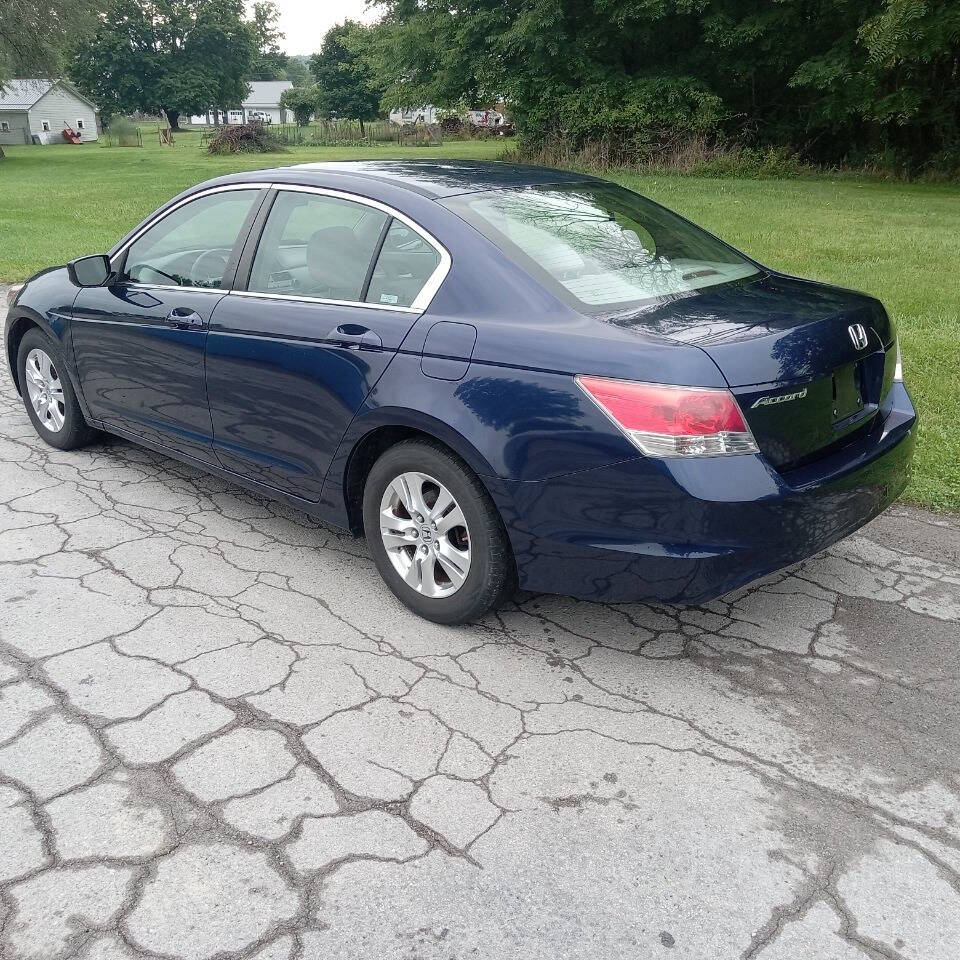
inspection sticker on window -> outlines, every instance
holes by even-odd
[[[288,291],[294,289],[297,284],[293,274],[288,271],[279,271],[268,274],[267,289],[272,292],[281,291]]]
[[[380,296],[380,303],[385,304],[397,304],[399,299],[397,295],[382,293]]]

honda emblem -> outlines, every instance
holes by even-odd
[[[848,332],[851,340],[856,349],[860,350],[865,348],[868,343],[868,335],[863,325],[858,323],[848,326]]]

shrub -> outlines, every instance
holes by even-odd
[[[103,146],[142,146],[142,138],[137,124],[130,118],[122,114],[118,114],[108,118],[103,124]]]
[[[612,73],[594,80],[589,80],[575,88],[558,89],[534,108],[522,112],[522,141],[528,148],[544,147],[555,141],[575,152],[599,153],[607,164],[632,164],[648,153],[659,153],[671,145],[696,137],[709,137],[716,134],[724,117],[722,102],[698,79],[680,76],[630,76],[620,73]]]
[[[283,152],[284,148],[277,137],[260,122],[226,126],[218,131],[211,139],[207,149],[209,154],[261,153]]]
[[[401,126],[398,132],[400,144],[414,146],[434,146],[443,144],[443,135],[439,124],[431,124],[417,123]]]
[[[445,137],[455,138],[461,136],[464,128],[466,126],[462,117],[455,113],[451,113],[442,117],[439,124],[442,132]]]
[[[312,136],[311,143],[319,146],[336,147],[367,147],[371,145],[370,141],[363,139],[340,138],[327,136],[322,134]]]
[[[299,126],[305,126],[309,124],[312,116],[317,112],[320,95],[319,87],[313,86],[304,86],[287,89],[281,94],[280,105],[293,113],[295,122]]]
[[[471,122],[465,122],[462,127],[460,133],[461,138],[467,140],[489,140],[499,135],[497,128],[480,126],[476,125]]]

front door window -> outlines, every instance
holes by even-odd
[[[124,272],[127,279],[136,283],[166,286],[217,289],[221,287],[230,258],[245,221],[259,192],[256,188],[215,192],[189,202],[171,212],[134,241],[127,251]]]

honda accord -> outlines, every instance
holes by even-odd
[[[680,216],[629,190],[579,173],[494,163],[398,161],[300,165],[231,175],[193,187],[157,210],[108,252],[43,271],[12,291],[4,342],[13,379],[39,437],[56,448],[77,449],[105,430],[195,465],[366,538],[381,577],[403,603],[430,620],[452,624],[480,616],[519,588],[614,602],[642,599],[683,603],[704,602],[826,548],[879,514],[906,486],[917,418],[902,379],[896,330],[884,307],[870,296],[785,275],[753,260]]]

